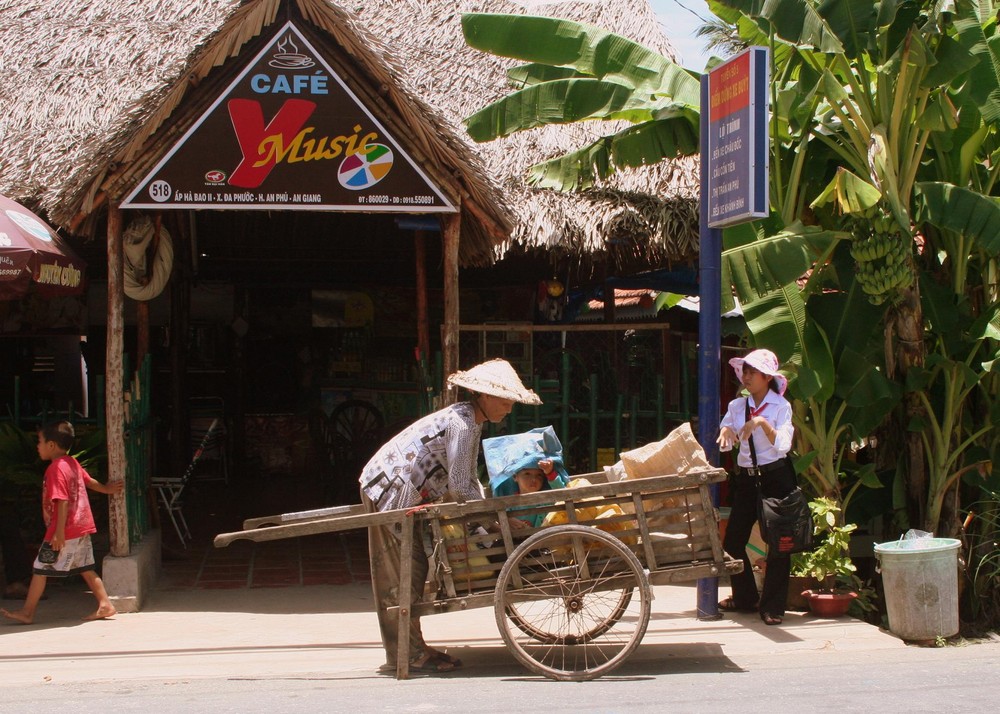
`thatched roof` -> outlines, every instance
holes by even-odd
[[[282,0],[159,0],[155,3],[132,3],[115,0],[0,0],[0,191],[45,212],[52,222],[76,234],[92,230],[104,199],[118,200],[164,148],[157,130],[174,111],[208,91],[200,86],[209,73],[277,20]],[[509,64],[466,47],[458,23],[462,10],[524,12],[524,7],[510,2],[292,0],[305,17],[345,50],[344,60],[381,90],[381,99],[409,127],[411,146],[446,184],[442,189],[461,195],[463,208],[461,263],[482,265],[511,243],[589,253],[624,237],[654,258],[691,256],[697,249],[697,216],[690,199],[696,187],[689,166],[678,164],[627,173],[601,189],[574,196],[526,188],[521,178],[528,164],[577,145],[596,134],[579,127],[542,129],[481,146],[470,141],[460,123],[465,115],[504,93],[503,72]],[[610,0],[531,7],[532,13],[570,16],[618,31],[662,51],[670,52],[646,0]]]
[[[515,205],[518,217],[510,242],[531,247],[561,249],[572,253],[602,251],[612,242],[629,246],[651,260],[688,258],[698,254],[698,178],[696,160],[667,162],[658,166],[622,172],[600,188],[570,195],[527,187],[522,178],[529,165],[584,145],[613,129],[606,122],[594,122],[587,125],[553,126],[531,130],[478,146],[478,151]],[[487,55],[465,45],[459,20],[462,12],[489,12],[563,17],[591,24],[621,34],[669,57],[677,58],[647,0],[586,0],[575,2],[545,2],[541,0],[403,0],[368,0],[354,3],[354,9],[403,61],[406,79],[421,95],[440,106],[459,132],[463,117],[508,93],[506,70],[518,62]]]

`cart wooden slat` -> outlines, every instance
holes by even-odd
[[[557,600],[554,587],[589,593],[622,591],[620,607],[590,633],[561,639],[513,616],[516,626],[537,639],[553,641],[560,647],[583,647],[616,623],[632,595],[627,583],[633,582],[641,601],[649,598],[648,586],[681,582],[741,572],[743,563],[724,554],[710,488],[727,477],[723,469],[700,469],[686,473],[608,482],[603,473],[581,475],[590,485],[460,503],[434,503],[419,509],[366,513],[362,506],[347,506],[247,519],[241,532],[218,534],[214,544],[221,548],[236,540],[265,541],[378,526],[400,525],[402,534],[401,553],[408,553],[411,539],[428,531],[431,549],[429,577],[436,588],[436,596],[419,603],[410,603],[410,559],[400,558],[399,644],[397,678],[408,677],[410,617],[493,606],[505,641],[519,659],[531,668],[556,679],[585,679],[605,673],[618,660],[582,670],[554,671],[544,665],[537,666],[500,623],[503,617],[517,610],[517,601]],[[539,528],[513,529],[509,519],[539,514],[547,525]],[[639,639],[646,629],[644,621],[637,629]],[[572,603],[584,608],[582,595]],[[513,557],[518,567],[504,567]],[[643,603],[647,622],[649,604]],[[635,641],[622,649],[632,651]]]

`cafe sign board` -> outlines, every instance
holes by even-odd
[[[444,193],[432,182],[291,21],[280,27],[266,44],[122,203],[122,208],[254,210],[292,210],[419,213],[458,211]]]
[[[710,71],[708,79],[708,99],[707,116],[708,151],[704,165],[707,172],[708,202],[708,225],[713,228],[731,225],[767,216],[769,211],[768,180],[769,160],[768,131],[768,99],[769,65],[767,47],[751,47]]]

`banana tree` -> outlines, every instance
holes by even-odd
[[[973,474],[981,478],[991,460],[990,451],[979,446],[982,439],[1000,425],[1000,403],[988,392],[987,383],[1000,369],[1000,305],[994,305],[977,317],[971,314],[969,300],[955,298],[946,288],[929,285],[923,296],[933,339],[933,347],[923,368],[909,372],[906,389],[923,403],[924,411],[907,427],[922,438],[928,466],[929,484],[923,529],[935,530],[942,519],[942,507],[948,494],[964,475]]]
[[[851,0],[757,2],[753,0],[720,0],[710,3],[719,16],[730,21],[747,41],[767,41],[775,49],[775,76],[810,79],[818,125],[799,122],[804,130],[784,141],[785,148],[822,145],[834,156],[826,173],[834,172],[825,188],[809,203],[820,223],[845,228],[852,234],[851,250],[857,279],[873,304],[886,304],[887,347],[886,364],[890,375],[898,369],[903,376],[922,367],[925,356],[925,323],[920,297],[921,263],[947,251],[955,289],[964,288],[968,253],[974,247],[995,256],[999,213],[995,202],[983,193],[992,189],[997,173],[980,168],[998,117],[998,63],[990,41],[996,22],[994,9],[970,2],[870,3]],[[926,435],[912,431],[908,440],[907,492],[911,523],[925,522],[928,490],[936,488],[924,462]],[[919,423],[926,406],[915,392],[906,392],[906,423]],[[925,250],[914,253],[914,238],[919,233]]]
[[[655,164],[665,159],[698,154],[700,88],[698,76],[674,64],[669,59],[630,40],[595,27],[566,20],[519,15],[470,13],[462,15],[462,27],[468,45],[483,51],[528,62],[507,72],[515,92],[467,117],[466,128],[475,141],[484,142],[543,125],[595,120],[624,120],[632,125],[600,138],[586,146],[529,168],[528,181],[536,186],[561,190],[588,189],[620,168]]]
[[[846,511],[850,498],[861,485],[873,488],[881,487],[872,463],[854,471],[847,493],[843,491],[848,470],[844,455],[852,442],[859,442],[873,432],[899,401],[900,391],[884,374],[879,325],[879,310],[867,301],[857,281],[851,279],[847,268],[851,258],[842,245],[832,261],[843,275],[840,290],[815,295],[807,305],[808,320],[805,340],[815,352],[826,350],[829,360],[814,360],[814,364],[828,364],[821,374],[803,383],[800,377],[804,367],[789,384],[794,399],[794,419],[801,452],[815,452],[803,473],[817,495],[831,498]],[[822,385],[819,393],[805,387],[811,383]]]
[[[807,341],[804,305],[821,280],[837,280],[828,263],[837,239],[858,223],[843,223],[843,216],[879,221],[879,238],[867,234],[864,240],[879,244],[871,284],[889,307],[887,318],[897,338],[886,365],[903,372],[922,363],[924,332],[912,238],[915,228],[938,222],[961,223],[963,204],[979,217],[949,228],[969,244],[985,244],[1000,231],[1000,208],[984,195],[941,179],[928,146],[943,156],[955,129],[975,124],[993,132],[1000,89],[987,36],[992,20],[971,3],[866,3],[859,0],[783,0],[776,2],[721,0],[709,6],[751,43],[770,45],[774,65],[772,93],[772,219],[725,232],[729,273],[755,337],[784,330],[792,341],[791,353],[803,368],[798,378],[816,395],[823,387]],[[637,166],[693,153],[697,147],[697,76],[633,42],[592,27],[563,20],[519,16],[463,15],[463,29],[471,46],[528,62],[509,73],[517,90],[467,119],[471,136],[482,141],[541,125],[586,120],[626,120],[633,123],[575,151],[531,168],[530,178],[539,185],[562,189],[587,188],[622,166]],[[911,503],[926,491],[919,435],[910,446]],[[890,232],[896,244],[892,260],[908,270],[887,290],[888,260],[881,235]],[[811,267],[813,288],[800,289],[795,280]],[[965,141],[969,164],[981,157],[981,150]],[[823,233],[832,244],[818,250],[811,240]],[[814,262],[792,276],[804,254]],[[924,407],[911,398],[911,418]]]

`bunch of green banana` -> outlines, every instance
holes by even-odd
[[[857,264],[856,279],[873,304],[879,305],[893,298],[898,291],[911,285],[913,278],[911,262],[912,237],[900,230],[890,214],[877,208],[867,209],[863,217],[853,216],[849,224],[853,236],[850,251]]]

